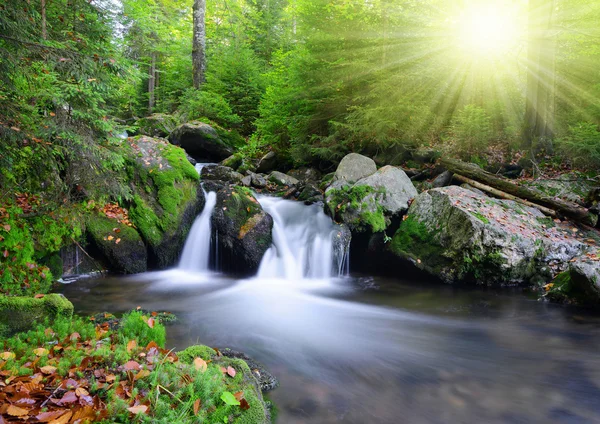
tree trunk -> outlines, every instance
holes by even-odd
[[[149,94],[148,109],[149,113],[152,114],[154,106],[155,100],[154,94],[155,88],[156,62],[156,53],[152,53],[151,59],[151,63],[148,74],[148,96]]]
[[[46,0],[41,0],[41,26],[42,38],[43,40],[47,40],[47,28],[46,7]]]
[[[206,64],[205,49],[206,45],[205,22],[205,18],[206,0],[194,0],[193,7],[193,48],[192,52],[193,72],[193,85],[197,90],[205,82]]]
[[[556,46],[555,37],[551,34],[554,5],[554,0],[530,0],[528,20],[528,56],[526,102],[524,125],[524,141],[525,147],[530,148],[536,140],[547,142],[551,141],[554,135],[555,73],[555,64]]]
[[[457,175],[461,175],[517,197],[553,210],[557,211],[560,215],[595,226],[598,217],[592,214],[586,209],[574,203],[564,201],[550,197],[542,193],[516,184],[487,172],[475,165],[452,159],[442,159],[441,164],[449,171]]]

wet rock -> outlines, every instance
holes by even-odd
[[[522,184],[539,191],[549,196],[582,205],[586,204],[591,192],[595,187],[597,183],[576,172],[572,172],[560,176],[554,179],[543,179],[523,182]]]
[[[265,177],[259,174],[251,173],[251,183],[253,187],[260,188],[265,188],[267,185],[267,181]]]
[[[304,183],[317,183],[321,178],[321,173],[317,169],[313,168],[302,168],[298,169],[290,170],[287,174],[293,177]]]
[[[350,184],[354,183],[363,178],[373,174],[377,171],[377,167],[374,161],[369,158],[356,153],[350,153],[344,157],[338,166],[335,173],[334,180],[341,181]]]
[[[65,317],[70,318],[74,310],[73,304],[61,294],[49,294],[40,298],[26,297],[17,297],[0,295],[0,337],[7,337],[17,332],[22,332],[32,329],[34,326],[47,320],[51,321],[59,317]]]
[[[111,219],[101,214],[97,214],[88,217],[86,228],[89,238],[93,246],[100,254],[108,266],[110,270],[118,273],[129,274],[141,273],[146,271],[148,258],[146,247],[139,233],[132,227],[122,224],[116,219]]]
[[[194,121],[178,126],[169,136],[169,141],[175,145],[180,146],[190,155],[200,162],[218,162],[232,155],[234,150],[220,138],[216,130],[209,125],[198,121]]]
[[[569,260],[581,254],[585,247],[564,225],[555,223],[536,209],[527,207],[512,201],[493,199],[456,186],[430,190],[419,195],[411,205],[406,218],[394,236],[390,249],[397,256],[410,260],[418,267],[447,282],[468,281],[489,285],[505,285],[545,281],[565,267]]]
[[[269,174],[268,180],[278,185],[283,186],[296,186],[299,182],[297,179],[285,174],[278,171],[274,171]]]
[[[256,172],[263,173],[268,173],[276,169],[278,164],[278,156],[275,152],[271,151],[262,157],[258,163],[256,170]]]
[[[201,176],[203,181],[214,180],[222,181],[231,183],[236,184],[242,183],[243,175],[235,171],[231,168],[225,166],[219,165],[209,165],[202,168]]]
[[[235,154],[226,158],[219,163],[219,164],[233,169],[236,170],[242,165],[243,161],[243,157],[239,154]]]
[[[178,120],[174,116],[160,113],[156,113],[147,117],[137,120],[134,125],[138,127],[137,134],[153,137],[167,137],[178,125]]]
[[[307,204],[322,202],[324,201],[323,193],[313,184],[308,183],[304,187],[298,196],[298,200],[306,203]]]
[[[439,188],[447,186],[452,182],[453,174],[449,171],[444,171],[433,180],[432,185],[433,188]]]
[[[548,287],[549,288],[548,297],[554,300],[560,301],[575,302],[582,305],[596,305],[600,304],[600,262],[599,257],[600,251],[595,251],[578,257],[571,261],[566,271],[558,275]]]
[[[246,187],[250,187],[252,184],[252,177],[248,175],[241,179],[241,181],[242,185]]]
[[[212,181],[205,184],[206,190],[217,191],[217,203],[212,218],[213,229],[215,228],[220,267],[223,271],[232,272],[248,275],[256,273],[265,252],[271,246],[273,221],[270,215],[264,211],[250,190],[244,187],[224,185]]]
[[[401,169],[391,166],[386,166],[371,175],[359,180],[353,185],[343,184],[343,180],[336,181],[325,191],[325,200],[329,213],[338,222],[345,223],[354,231],[359,232],[370,231],[375,232],[384,231],[390,223],[392,218],[398,216],[408,209],[409,203],[418,193],[409,178]]]

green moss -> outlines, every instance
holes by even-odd
[[[130,340],[136,338],[143,347],[152,341],[156,342],[159,346],[164,348],[166,337],[166,332],[164,326],[155,324],[151,327],[148,323],[149,318],[140,312],[134,311],[123,317],[121,321],[120,334],[125,345]]]
[[[552,218],[548,217],[539,217],[535,219],[537,220],[537,222],[541,224],[546,226],[546,228],[554,228],[555,226],[555,224]]]
[[[193,363],[194,359],[199,357],[206,361],[211,360],[218,353],[213,349],[204,345],[193,345],[180,352],[178,352],[178,356],[181,362],[187,363],[189,364]]]
[[[411,258],[416,261],[420,260],[427,262],[428,266],[434,266],[441,260],[445,262],[443,254],[444,250],[435,237],[439,230],[429,230],[427,226],[410,215],[401,223],[400,227],[394,236],[390,245],[390,249],[399,256],[404,257]]]
[[[377,189],[366,185],[355,185],[353,186],[343,186],[339,189],[333,189],[327,192],[327,205],[330,211],[330,214],[340,221],[340,215],[348,212],[352,215],[357,215],[351,222],[345,222],[360,231],[369,230],[373,232],[380,232],[386,230],[387,224],[384,209],[377,202],[377,195],[385,196],[385,189],[381,188]],[[372,194],[376,195],[367,202],[365,199]]]
[[[73,305],[64,296],[56,294],[50,294],[41,298],[19,297],[12,297],[0,295],[0,336],[5,336],[11,333],[19,331],[25,331],[34,327],[38,322],[42,322],[47,319],[51,320],[60,317],[70,318],[73,313]]]
[[[472,212],[470,213],[478,219],[485,224],[489,224],[489,219],[483,215],[477,212]]]
[[[245,187],[237,186],[233,188],[230,196],[224,201],[225,213],[228,219],[229,219],[236,223],[236,227],[240,229],[242,235],[247,234],[252,228],[243,228],[248,224],[252,225],[251,219],[262,213],[262,209],[260,205],[255,199],[251,190]]]
[[[500,252],[496,251],[485,254],[481,254],[473,252],[464,252],[462,265],[459,268],[457,278],[460,279],[468,279],[472,277],[479,282],[483,282],[489,274],[490,277],[496,277],[501,270],[502,265],[506,263],[506,260]]]

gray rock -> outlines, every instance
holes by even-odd
[[[309,204],[321,202],[324,200],[323,193],[313,184],[307,184],[302,190],[298,196],[298,200]]]
[[[241,181],[242,185],[244,185],[246,187],[250,187],[252,184],[252,177],[250,176],[245,176]]]
[[[464,183],[460,185],[461,187],[483,196],[487,196],[486,195],[483,191],[468,184]]]
[[[178,126],[169,136],[169,140],[172,144],[180,146],[190,155],[200,162],[218,162],[227,158],[233,154],[233,149],[221,140],[214,128],[207,124],[198,121],[194,121]]]
[[[277,154],[274,151],[269,152],[261,158],[256,169],[256,172],[267,173],[276,169],[277,168],[278,160]]]
[[[244,176],[241,174],[228,167],[220,165],[209,165],[202,168],[201,175],[202,179],[206,181],[209,180],[214,180],[227,182],[236,184],[237,183],[242,183]]]
[[[288,176],[289,175],[303,182],[308,183],[314,183],[318,182],[321,178],[321,173],[317,170],[313,168],[301,168],[299,169],[295,169],[288,172]]]
[[[447,186],[452,182],[453,174],[449,171],[445,171],[439,175],[433,180],[432,185],[433,188],[439,188]]]
[[[330,215],[338,222],[346,224],[355,232],[371,231],[376,232],[384,231],[390,223],[392,217],[398,216],[408,209],[409,203],[418,193],[409,178],[401,169],[390,166],[385,166],[373,174],[359,180],[354,185],[348,185],[345,180],[335,180],[325,192],[325,201]]]
[[[527,207],[513,201],[493,199],[456,186],[426,191],[418,196],[411,205],[406,218],[393,238],[390,249],[396,255],[410,260],[418,267],[450,283],[460,281],[470,281],[488,285],[511,285],[546,280],[566,266],[569,260],[581,254],[586,246],[575,238],[566,226],[556,224],[536,209]]]
[[[372,198],[383,208],[386,215],[395,215],[408,209],[409,202],[418,195],[417,191],[409,178],[402,169],[391,166],[385,166],[372,175],[357,181],[356,186],[362,185],[371,187],[376,190],[381,189],[385,190],[385,195],[381,196],[373,194],[367,196],[362,200],[369,202]]]
[[[283,186],[291,186],[296,185],[300,182],[297,179],[285,174],[278,171],[274,171],[269,174],[268,180],[278,185]]]
[[[340,181],[344,181],[348,183],[354,183],[362,178],[366,177],[373,174],[377,171],[377,167],[374,161],[367,157],[354,153],[350,153],[344,157],[338,166],[334,178]]]
[[[265,188],[267,185],[267,181],[265,177],[261,175],[255,173],[252,177],[252,185],[257,188]]]

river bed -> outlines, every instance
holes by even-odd
[[[357,423],[597,423],[600,418],[600,318],[580,310],[541,302],[518,291],[458,288],[415,281],[394,280],[360,276],[324,279],[281,279],[257,278],[240,280],[209,272],[195,273],[173,270],[131,276],[82,280],[62,287],[61,291],[74,303],[77,313],[122,312],[141,306],[145,309],[174,312],[180,320],[168,326],[168,347],[179,350],[196,343],[242,350],[266,366],[280,381],[280,387],[269,395],[279,410],[279,423]]]

